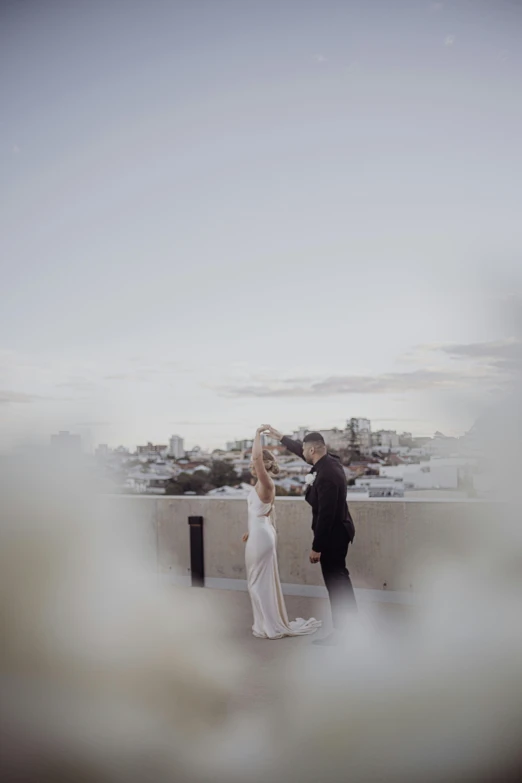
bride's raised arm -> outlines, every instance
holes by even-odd
[[[262,441],[261,436],[265,429],[264,427],[259,427],[256,433],[252,451],[252,458],[259,484],[257,491],[261,501],[267,503],[271,502],[273,493],[273,483],[266,469],[264,462]]]

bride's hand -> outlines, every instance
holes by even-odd
[[[246,543],[248,541],[249,535],[248,533],[247,533],[243,535],[242,539],[243,543]]]

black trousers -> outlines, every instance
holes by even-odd
[[[347,625],[350,615],[357,611],[357,606],[354,591],[346,564],[346,559],[351,536],[348,526],[338,525],[331,533],[327,546],[322,549],[320,563],[325,584],[329,597],[334,629],[342,631]]]

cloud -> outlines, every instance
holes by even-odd
[[[464,359],[477,360],[491,367],[501,370],[513,370],[522,369],[522,340],[515,338],[510,338],[502,340],[464,344],[454,344],[438,346],[437,349],[456,359]]]
[[[30,403],[47,399],[50,399],[48,398],[32,394],[29,394],[4,390],[0,390],[0,404],[19,403]]]
[[[514,371],[522,369],[522,339],[512,337],[500,340],[465,344],[435,344],[418,346],[409,354],[402,357],[402,361],[406,360],[428,365],[411,371],[369,375],[340,375],[322,379],[308,377],[292,377],[273,382],[273,376],[267,378],[251,376],[247,383],[231,385],[217,390],[227,397],[240,398],[304,398],[359,394],[371,395],[442,391],[479,390],[483,394],[495,393],[508,388],[508,378]],[[436,352],[461,361],[458,367],[452,364],[439,367],[433,366],[433,357]]]
[[[447,35],[444,41],[444,45],[447,47],[450,47],[454,45],[455,41],[456,40],[454,35]]]
[[[429,369],[420,369],[415,371],[361,376],[356,375],[334,376],[320,381],[312,379],[301,379],[298,384],[294,378],[278,383],[259,385],[230,386],[220,390],[227,397],[323,397],[339,395],[364,394],[384,394],[426,391],[467,389],[472,384],[491,385],[495,380],[487,370],[462,371]]]
[[[435,354],[443,354],[451,359],[469,362],[481,366],[489,372],[493,378],[494,373],[510,372],[522,368],[522,337],[510,337],[497,340],[461,344],[455,343],[435,343],[417,346],[410,351],[401,355],[397,360],[401,363],[429,366],[433,364]],[[514,333],[520,332],[519,321],[522,325],[522,311],[517,300],[510,300],[506,303],[512,323]]]

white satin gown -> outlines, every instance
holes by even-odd
[[[306,620],[298,617],[295,621],[289,622],[281,586],[278,568],[276,547],[277,537],[273,504],[262,502],[253,487],[248,497],[248,537],[245,554],[248,588],[252,604],[254,622],[252,628],[254,636],[267,639],[277,639],[287,636],[297,636],[315,633],[320,627],[322,623],[314,618]]]

